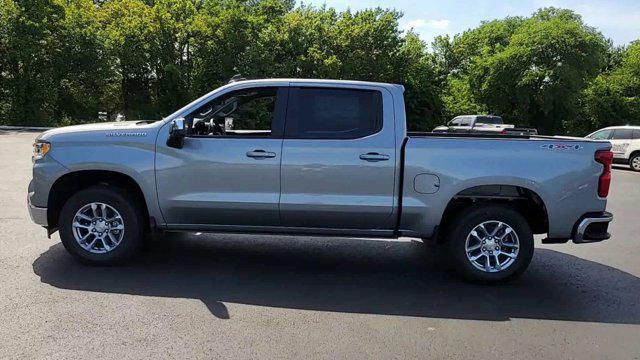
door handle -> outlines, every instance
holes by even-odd
[[[276,157],[276,153],[272,152],[268,152],[264,150],[260,149],[255,149],[257,150],[249,151],[245,154],[247,155],[245,156],[258,159],[263,158],[272,158]]]
[[[385,154],[382,154],[374,152],[370,152],[365,154],[362,154],[358,157],[362,160],[371,161],[384,161],[389,160],[390,156]]]

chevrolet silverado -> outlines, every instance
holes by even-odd
[[[49,235],[58,230],[65,249],[81,262],[92,264],[119,264],[135,255],[151,231],[197,231],[396,238],[402,236],[434,240],[448,249],[449,262],[467,280],[486,283],[505,281],[522,273],[531,261],[534,248],[534,234],[546,234],[545,243],[587,243],[609,239],[608,226],[613,216],[605,211],[610,182],[611,144],[605,141],[514,135],[407,133],[402,85],[349,81],[282,79],[237,81],[214,90],[159,121],[137,121],[91,124],[52,129],[39,135],[34,143],[33,178],[28,187],[28,206],[32,220],[46,228]]]

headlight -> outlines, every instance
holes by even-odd
[[[37,160],[41,159],[49,152],[51,148],[51,144],[47,142],[37,142],[33,144],[33,155],[32,160]]]

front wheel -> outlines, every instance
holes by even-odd
[[[142,212],[139,205],[125,191],[118,188],[106,186],[95,186],[80,191],[69,198],[61,210],[59,223],[61,240],[68,252],[81,262],[92,265],[110,265],[120,263],[129,259],[139,251],[144,239],[144,233]]]
[[[640,154],[635,154],[637,155],[632,156],[629,161],[630,168],[635,171],[640,172]]]
[[[468,281],[480,283],[498,283],[512,279],[523,273],[531,262],[534,246],[533,234],[527,221],[522,215],[511,207],[499,205],[477,205],[468,209],[454,223],[450,224],[446,239],[456,272]]]

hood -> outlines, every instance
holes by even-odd
[[[69,126],[52,129],[44,132],[35,139],[40,140],[49,140],[58,136],[77,133],[98,132],[113,133],[113,136],[135,136],[136,133],[143,132],[156,122],[152,122],[143,120],[137,120],[135,121],[114,122],[96,123],[86,124]]]

